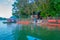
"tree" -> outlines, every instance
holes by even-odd
[[[35,10],[36,14],[38,11],[41,11],[41,16],[43,17],[47,17],[49,15],[53,16],[51,17],[60,16],[59,14],[60,12],[60,0],[30,0],[31,2],[29,4],[29,0],[16,0],[16,2],[14,2],[13,7],[13,11],[14,15],[22,16],[20,15],[24,16],[25,14],[27,16],[31,15]],[[57,16],[57,14],[58,14],[58,15]]]

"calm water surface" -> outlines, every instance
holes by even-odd
[[[33,37],[29,35],[28,35],[29,33],[28,33],[28,29],[29,29],[29,32],[32,30],[33,33],[33,27],[22,26],[21,24],[12,23],[12,24],[4,24],[3,21],[0,21],[0,40],[35,40],[35,36],[34,39],[33,39]],[[31,38],[29,39],[27,36],[30,36]],[[25,35],[26,33],[27,35]],[[36,38],[36,39],[38,39]],[[26,28],[25,28],[26,27]],[[28,34],[27,33],[28,33]]]
[[[14,31],[12,30],[16,30],[15,29],[17,25],[18,24],[5,24],[1,23],[4,21],[0,21],[0,40],[15,40],[14,35]]]
[[[38,25],[38,26],[35,24],[24,25],[20,24],[13,23],[11,24],[5,24],[1,23],[4,21],[0,21],[0,40],[60,40],[60,28],[59,31],[56,27],[56,29],[48,29],[48,28],[44,26],[45,27],[42,27]]]

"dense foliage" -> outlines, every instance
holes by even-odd
[[[27,16],[31,15],[35,10],[36,14],[38,11],[41,11],[41,16],[43,17],[47,17],[49,15],[53,16],[51,17],[55,17],[58,16],[56,17],[60,16],[60,0],[29,0],[31,1],[27,0],[16,0],[16,2],[14,2],[12,12],[13,10],[13,15],[18,16],[25,16],[23,15]]]

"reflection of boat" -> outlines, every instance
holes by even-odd
[[[6,24],[11,23],[17,23],[15,22],[2,22],[4,23],[8,23]]]

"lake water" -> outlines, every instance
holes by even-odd
[[[12,23],[12,24],[4,24],[3,21],[0,21],[0,40],[30,40],[31,39],[31,40],[33,40],[33,38],[31,38],[30,39],[27,36],[29,36],[29,35],[24,35],[28,33],[24,31],[27,31],[29,29],[30,31],[33,30],[33,28],[29,28],[26,26],[27,28],[24,27],[23,25],[20,24]],[[23,33],[20,33],[20,31]],[[26,38],[25,38],[26,37]]]
[[[13,23],[9,24],[3,24],[3,21],[0,21],[0,40],[60,40],[60,29],[55,28],[57,29],[48,29],[48,28],[44,26],[45,27],[38,26],[40,25],[33,24],[25,25]]]
[[[13,36],[14,31],[13,31],[16,27],[17,24],[5,24],[1,23],[4,21],[0,21],[0,40],[15,40],[14,35]]]

